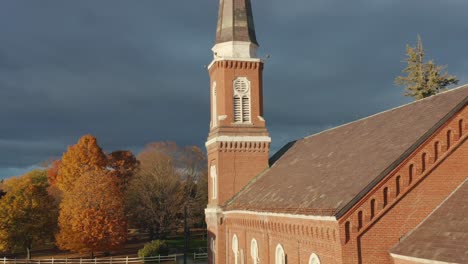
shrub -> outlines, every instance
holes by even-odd
[[[166,255],[169,253],[169,249],[166,243],[166,241],[158,240],[154,240],[144,245],[144,247],[138,251],[138,256],[141,258],[155,256],[162,255]]]

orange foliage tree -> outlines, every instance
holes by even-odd
[[[91,171],[78,178],[73,187],[70,191],[66,193],[60,207],[59,225],[60,231],[56,237],[58,246],[63,249],[79,252],[90,252],[92,257],[96,251],[103,251],[107,252],[119,248],[125,243],[127,230],[126,219],[124,212],[123,196],[119,187],[117,177],[108,172],[102,171]]]
[[[27,258],[30,258],[30,251],[33,246],[40,245],[53,239],[53,235],[56,230],[58,209],[57,205],[47,191],[48,186],[47,177],[45,171],[36,170],[28,173],[18,178],[13,178],[6,181],[3,188],[5,192],[4,196],[0,198],[0,251],[8,251],[13,252],[17,250],[24,250],[27,254]]]
[[[66,192],[72,189],[78,178],[88,172],[93,171],[102,171],[106,169],[107,159],[102,150],[97,143],[96,138],[91,135],[86,135],[79,139],[77,144],[69,147],[66,153],[63,154],[59,168],[58,174],[56,176],[56,182],[57,186],[61,191]]]
[[[119,180],[119,186],[124,193],[130,180],[139,166],[139,162],[138,161],[131,151],[114,151],[107,156],[108,162],[107,168],[110,169],[111,173],[116,176]]]

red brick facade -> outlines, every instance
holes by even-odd
[[[275,263],[275,251],[278,244],[283,247],[288,263],[309,263],[310,254],[314,253],[318,255],[321,263],[394,263],[389,251],[406,234],[418,225],[439,205],[467,178],[468,164],[468,129],[466,120],[468,119],[468,107],[466,107],[437,131],[408,158],[389,174],[352,208],[340,218],[274,214],[275,213],[259,213],[242,211],[221,212],[217,223],[210,223],[210,230],[217,229],[217,237],[222,236],[222,245],[217,248],[217,261],[209,263],[235,263],[232,247],[232,239],[235,234],[238,240],[238,263],[254,263],[251,254],[251,242],[254,238],[258,243],[260,263]],[[371,203],[374,199],[374,210],[371,214]],[[396,263],[412,263],[400,259]],[[410,183],[410,167],[414,167],[413,170]],[[349,233],[345,230],[349,222]],[[397,177],[400,181],[397,188]]]
[[[392,257],[390,251],[403,238],[419,225],[447,199],[468,177],[468,107],[462,97],[468,96],[468,87],[462,88],[446,97],[434,97],[420,103],[402,107],[399,111],[389,111],[378,118],[368,119],[342,130],[335,129],[329,133],[331,138],[312,136],[315,141],[302,140],[301,146],[308,145],[312,148],[285,149],[291,153],[283,164],[268,168],[270,140],[263,117],[263,85],[262,80],[263,62],[253,54],[257,47],[250,0],[222,0],[220,7],[217,42],[213,50],[215,59],[209,67],[211,104],[211,124],[207,143],[209,178],[209,202],[206,210],[209,244],[209,263],[225,264],[264,263],[317,264],[348,264],[355,263],[378,264],[404,264],[415,263],[413,258]],[[292,170],[302,155],[328,156],[330,161],[303,161],[316,166],[305,166],[306,170]],[[344,158],[331,159],[335,151],[351,155]],[[395,123],[404,120],[408,115],[413,116],[395,130],[391,130]],[[333,175],[335,180],[330,180],[332,168],[342,168]],[[316,207],[303,202],[320,201]],[[375,156],[380,156],[380,167],[376,165]],[[228,207],[241,200],[242,206]],[[324,149],[323,154],[312,153],[318,149]],[[311,167],[316,173],[313,177],[309,174]],[[451,113],[440,111],[442,105]],[[375,147],[384,146],[380,148],[363,148],[363,145]],[[331,151],[327,146],[340,146]],[[360,183],[345,187],[349,182]],[[312,177],[317,182],[307,183]],[[337,138],[344,144],[335,144]],[[369,167],[374,170],[356,170]],[[382,137],[385,133],[394,137]],[[319,165],[327,170],[319,171]],[[312,145],[316,140],[322,144]],[[360,187],[346,192],[351,187]],[[346,151],[341,147],[347,143]],[[352,134],[355,140],[348,140]],[[355,174],[367,176],[359,178]],[[346,190],[338,195],[338,190]],[[290,199],[294,193],[296,200]],[[295,175],[301,176],[290,180]]]

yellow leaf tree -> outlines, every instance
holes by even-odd
[[[106,169],[107,162],[107,158],[98,144],[96,138],[91,135],[86,135],[79,139],[77,144],[69,147],[66,153],[63,154],[59,167],[58,173],[55,180],[58,188],[64,193],[72,189],[78,178],[88,172],[93,171],[102,171]]]
[[[37,244],[41,244],[47,241],[51,241],[56,230],[57,222],[58,207],[53,197],[49,195],[47,189],[49,185],[47,180],[47,176],[45,171],[36,170],[18,178],[9,179],[4,184],[3,188],[6,194],[0,199],[0,251],[7,251],[11,252],[22,251],[27,253],[27,258],[30,258],[30,251],[33,246]]]
[[[70,191],[66,193],[60,207],[59,225],[60,231],[56,237],[58,246],[62,249],[78,252],[90,252],[92,257],[96,251],[103,251],[108,252],[122,246],[126,240],[126,232],[127,226],[124,211],[123,196],[119,187],[117,177],[106,171],[90,171],[79,177]]]

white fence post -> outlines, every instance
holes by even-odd
[[[51,264],[54,264],[54,257],[52,257],[52,259]]]
[[[127,255],[126,257],[126,264],[128,264],[128,261],[129,257]]]

